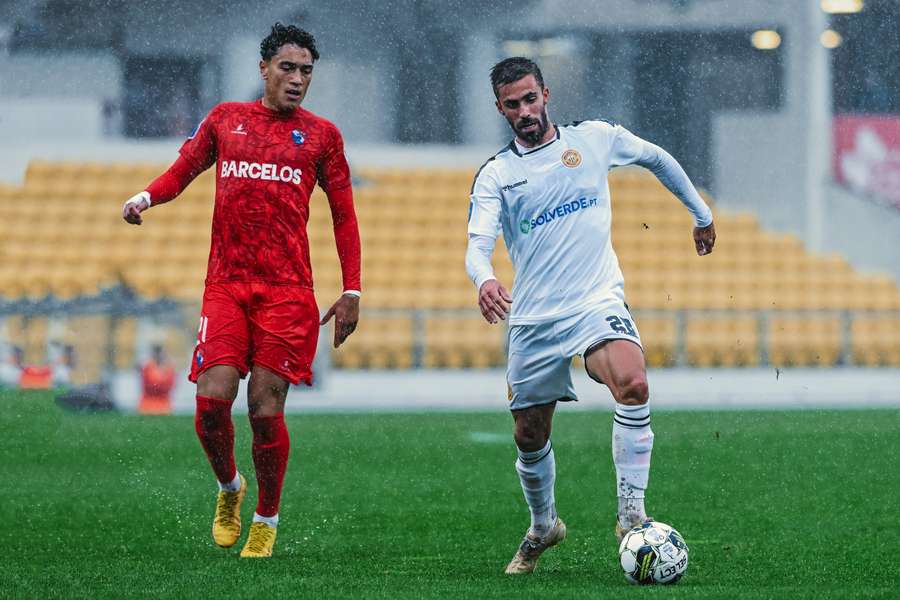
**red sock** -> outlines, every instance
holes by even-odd
[[[273,416],[263,417],[250,415],[250,420],[253,433],[252,451],[259,491],[259,496],[256,512],[261,516],[270,517],[278,514],[282,486],[290,448],[290,438],[285,423],[283,414]]]
[[[200,396],[196,396],[195,429],[219,483],[231,483],[236,475],[236,469],[234,457],[234,430],[231,415],[232,401]]]

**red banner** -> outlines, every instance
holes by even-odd
[[[833,122],[833,138],[834,142],[833,171],[835,179],[857,192],[878,197],[900,208],[900,116],[836,115]]]

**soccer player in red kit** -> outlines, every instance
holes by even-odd
[[[122,207],[125,221],[141,225],[141,212],[175,198],[199,173],[216,164],[216,191],[210,255],[198,337],[189,378],[197,384],[195,427],[219,484],[213,531],[214,542],[225,548],[235,544],[241,533],[240,507],[248,485],[235,466],[231,407],[237,395],[239,380],[249,373],[248,402],[253,438],[252,453],[260,495],[242,557],[271,557],[277,529],[279,504],[290,443],[282,412],[289,383],[310,383],[319,327],[335,316],[334,347],[339,346],[357,327],[360,290],[360,241],[352,197],[351,181],[340,132],[333,124],[300,107],[310,84],[315,62],[319,57],[313,36],[301,29],[276,23],[261,44],[260,72],[264,83],[264,97],[254,103],[220,103],[209,113],[180,149],[180,156],[170,168]],[[328,196],[345,291],[320,321],[314,294],[306,227],[310,211],[309,200],[317,181]]]

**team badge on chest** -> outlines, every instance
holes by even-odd
[[[291,133],[292,140],[295,144],[300,145],[305,142],[306,136],[303,132],[297,129],[293,129]]]
[[[582,162],[582,158],[580,154],[577,150],[572,149],[568,149],[562,154],[561,159],[562,164],[567,167],[571,168],[575,168],[579,166]]]

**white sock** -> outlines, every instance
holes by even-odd
[[[624,528],[629,528],[638,523],[642,522],[647,518],[644,506],[644,498],[632,498],[618,497],[618,503],[617,516],[620,526]]]
[[[627,527],[645,519],[644,496],[648,483],[651,457],[654,435],[650,427],[650,412],[649,403],[637,406],[631,406],[616,403],[612,437],[612,446],[613,460],[616,470],[618,505],[617,514],[620,526]]]
[[[239,472],[236,470],[234,478],[231,482],[226,483],[218,482],[219,491],[235,492],[239,491],[241,485]]]
[[[557,519],[555,503],[554,490],[556,471],[554,454],[549,439],[544,448],[533,452],[527,452],[517,449],[518,457],[515,464],[524,494],[531,513],[531,531],[540,537],[544,536],[555,526]]]
[[[258,514],[254,512],[253,522],[261,522],[266,524],[273,528],[277,528],[279,518],[278,514],[270,517],[265,517]]]

